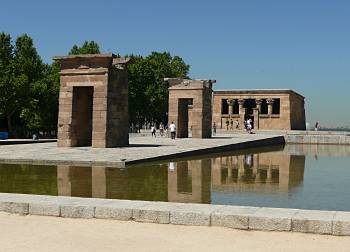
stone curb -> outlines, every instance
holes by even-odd
[[[81,218],[88,219],[92,218],[156,223],[165,224],[185,225],[196,226],[218,226],[236,229],[270,231],[288,231],[346,236],[350,236],[350,212],[336,211],[326,211],[259,207],[212,205],[185,203],[158,202],[125,200],[103,199],[71,197],[16,194],[0,193],[0,211],[10,213],[24,215],[38,215],[71,218]]]

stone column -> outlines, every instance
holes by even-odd
[[[245,101],[244,99],[240,99],[238,100],[239,108],[239,114],[244,114],[245,112],[245,110],[243,106]]]
[[[274,99],[269,98],[268,100],[267,98],[268,110],[268,115],[272,115],[273,107]]]
[[[259,113],[261,113],[261,109],[262,99],[257,99],[255,100],[256,104],[256,108],[258,109]]]
[[[243,107],[245,100],[243,99],[239,99],[238,102],[239,106],[239,110],[240,122],[239,121],[240,125],[240,128],[243,129],[244,129],[244,122],[243,124],[245,117],[245,108]]]
[[[230,118],[231,117],[233,113],[233,106],[235,102],[235,100],[233,99],[229,99],[228,98],[227,103],[229,106],[229,111],[228,109],[229,113]]]

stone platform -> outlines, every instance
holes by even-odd
[[[198,155],[211,154],[217,152],[241,150],[247,148],[262,147],[279,144],[284,144],[284,140],[283,136],[271,134],[251,134],[244,133],[228,136],[222,135],[218,135],[210,139],[197,139],[187,138],[174,140],[163,137],[152,138],[148,136],[130,138],[130,146],[117,148],[66,147],[57,148],[57,143],[46,143],[18,145],[0,146],[0,162],[11,163],[50,164],[85,165],[100,165],[118,167],[125,167],[125,165],[134,164],[149,161],[156,161]]]

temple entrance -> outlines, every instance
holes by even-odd
[[[254,108],[256,108],[256,103],[255,99],[245,99],[244,103],[245,113],[244,120],[246,121],[250,119],[251,119],[252,123],[251,122],[252,128],[253,130],[254,128]]]
[[[193,99],[189,99],[185,98],[187,99],[179,99],[178,104],[178,126],[177,137],[180,138],[187,138],[189,134],[189,124],[189,106],[193,104]]]
[[[92,125],[93,103],[93,87],[73,87],[72,122],[71,126],[71,130],[75,137],[75,143],[73,146],[92,146]]]
[[[252,123],[251,122],[252,128],[253,130],[254,128],[254,115],[247,115],[247,113],[244,117],[244,120],[247,121],[249,119],[251,119]]]

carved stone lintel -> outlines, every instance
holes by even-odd
[[[262,99],[257,99],[255,100],[256,104],[257,105],[261,105],[262,103]]]
[[[229,99],[228,98],[227,103],[229,106],[233,106],[235,102],[235,100],[233,99]]]
[[[274,103],[274,99],[270,98],[269,98],[265,101],[267,101],[267,104],[273,104]]]
[[[239,105],[243,105],[245,101],[244,99],[238,99],[238,103]]]

